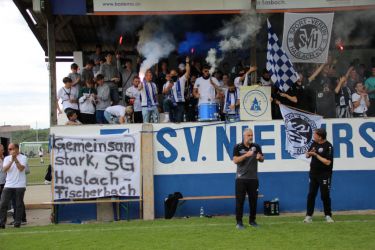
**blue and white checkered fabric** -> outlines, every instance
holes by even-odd
[[[273,31],[270,23],[267,18],[268,32],[267,57],[267,62],[266,67],[270,74],[272,82],[274,83],[276,87],[285,93],[299,78],[299,77],[292,64],[285,52],[279,43],[277,35]]]

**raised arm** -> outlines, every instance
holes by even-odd
[[[346,80],[347,79],[346,76],[342,76],[339,80],[335,89],[335,93],[338,94],[343,84]]]
[[[189,57],[186,57],[186,67],[185,78],[188,79],[189,79],[190,75],[190,69],[191,71],[190,66],[190,61]]]
[[[308,79],[309,82],[312,82],[320,73],[325,66],[327,64],[323,63],[325,64],[321,64],[315,71]]]

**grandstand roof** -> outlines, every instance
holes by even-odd
[[[98,37],[99,29],[103,29],[103,27],[112,27],[115,23],[116,16],[77,15],[73,16],[67,15],[56,15],[55,23],[56,37],[56,56],[72,56],[74,51],[95,51],[95,47],[97,43],[101,43],[104,51],[107,50],[113,50],[112,44],[105,43]],[[32,0],[13,0],[43,49],[47,56],[47,18],[45,13],[33,11]],[[35,25],[28,12],[29,11],[36,23]]]
[[[95,15],[93,12],[93,4],[92,0],[85,1],[83,0],[43,0],[12,0],[16,5],[45,52],[46,57],[48,52],[47,39],[47,16],[53,16],[55,20],[56,53],[57,61],[64,61],[65,59],[58,58],[65,56],[72,56],[74,51],[83,51],[87,53],[94,52],[96,44],[101,44],[103,51],[112,51],[118,49],[118,43],[121,32],[116,31],[116,27],[120,21],[123,23],[129,21],[132,17],[125,18],[124,16],[108,15]],[[226,19],[228,15],[205,15],[206,17],[201,16],[190,19],[192,23],[187,27],[193,30],[194,26],[199,26],[200,31],[208,34],[217,29],[216,25],[221,25],[223,19]],[[72,3],[81,5],[82,9],[80,13],[72,13],[72,15],[66,15],[56,14],[56,6],[64,3]],[[136,29],[130,33],[126,33],[127,47],[125,45],[121,46],[121,50],[133,51],[137,44]],[[33,11],[33,2],[47,2],[48,7],[43,11]],[[278,15],[276,18],[281,21],[276,22],[277,28],[282,29],[282,15]],[[367,35],[359,32],[359,34],[354,34],[358,40],[362,40]],[[179,27],[183,22],[188,23],[187,19],[179,19],[173,21],[178,23]],[[375,39],[369,39],[373,41],[365,46],[373,48],[375,45]],[[357,23],[360,28],[364,24]],[[183,28],[177,27],[180,32]],[[178,34],[176,34],[178,40]]]

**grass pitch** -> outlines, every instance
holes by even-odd
[[[42,165],[40,162],[40,158],[32,158],[28,159],[28,163],[30,168],[30,174],[27,175],[27,181],[28,185],[40,184],[44,184],[44,179],[48,165],[50,162],[49,157],[44,157],[44,162]]]
[[[259,227],[255,228],[248,226],[242,231],[235,230],[235,217],[196,218],[146,221],[138,221],[91,224],[64,224],[34,227],[26,227],[19,229],[9,228],[0,231],[0,249],[130,249],[375,249],[375,215],[339,215],[334,217],[335,223],[329,224],[324,221],[322,216],[316,216],[313,223],[309,224],[302,223],[303,217],[299,216],[266,217],[258,216]]]

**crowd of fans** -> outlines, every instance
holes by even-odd
[[[176,68],[169,68],[168,60],[162,60],[151,69],[144,72],[144,76],[139,76],[140,60],[133,66],[133,61],[120,53],[114,54],[110,52],[103,54],[99,45],[96,52],[89,57],[85,66],[80,72],[77,64],[73,63],[69,75],[63,79],[64,86],[57,92],[57,98],[68,118],[67,125],[92,124],[119,124],[128,123],[157,122],[213,121],[217,120],[238,121],[240,102],[239,87],[257,84],[272,88],[272,119],[282,119],[278,105],[281,103],[302,110],[319,114],[327,118],[341,118],[375,116],[375,65],[368,67],[355,61],[345,69],[337,69],[335,61],[330,58],[326,64],[317,65],[309,64],[295,64],[300,77],[296,84],[284,92],[274,87],[269,74],[265,68],[260,72],[256,66],[249,67],[240,62],[231,68],[228,63],[223,63],[213,74],[209,73],[210,67],[197,60],[190,61],[189,57],[183,58]],[[63,112],[57,104],[59,113]]]

